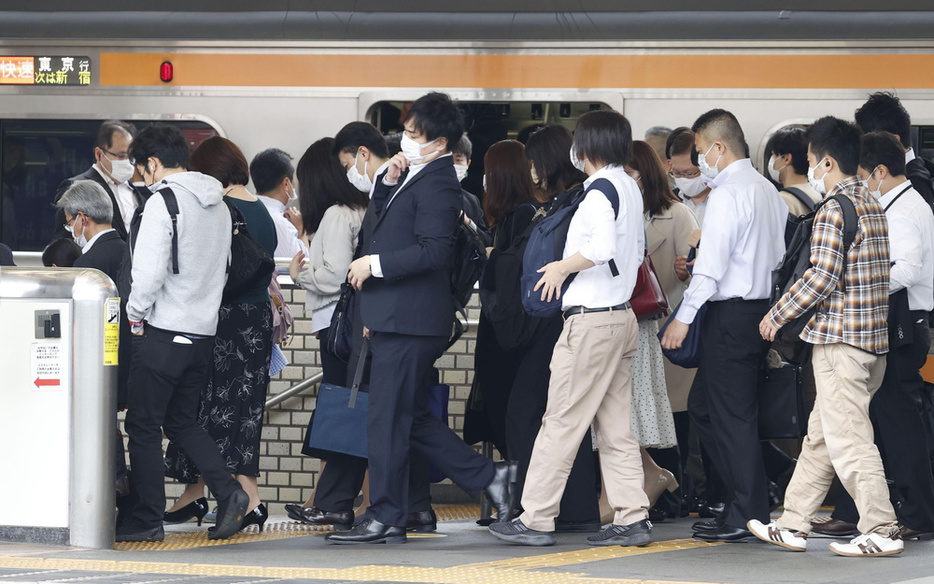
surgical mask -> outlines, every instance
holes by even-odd
[[[827,191],[823,178],[819,179],[815,179],[815,170],[823,163],[824,159],[822,159],[815,167],[809,167],[807,176],[810,186],[821,195],[826,195]]]
[[[722,152],[713,166],[709,165],[706,159],[706,155],[710,153],[715,144],[712,144],[706,153],[698,157],[698,166],[702,173],[704,175],[713,180],[720,173],[717,165],[722,157]]]
[[[125,183],[131,179],[134,173],[134,168],[132,163],[128,160],[114,160],[109,158],[105,153],[101,155],[111,163],[111,170],[110,174],[117,184],[121,184]]]
[[[77,216],[73,219],[72,225],[66,225],[66,230],[71,234],[77,245],[83,249],[88,242],[85,236],[84,232],[86,228],[86,223],[83,223],[84,227],[80,236],[75,235],[75,228],[74,226],[81,217]]]
[[[361,174],[357,169],[357,164],[359,156],[358,152],[353,165],[347,170],[347,178],[350,183],[361,192],[370,193],[373,183],[366,172],[367,162],[365,159],[364,171]]]
[[[577,169],[582,172],[586,172],[585,169],[586,159],[580,160],[576,154],[573,144],[570,150],[570,160],[573,166]]]
[[[437,142],[438,138],[424,144],[419,144],[412,139],[404,132],[400,144],[401,150],[404,156],[410,164],[420,164],[422,161],[433,153],[423,155],[421,151],[426,147]]]
[[[692,198],[701,194],[708,186],[705,181],[703,175],[698,175],[697,177],[691,178],[676,177],[675,179],[676,185],[679,190],[681,195],[688,198]]]
[[[298,198],[297,194],[290,180],[287,184],[287,188],[286,190],[288,198],[287,201],[290,203]]]
[[[770,178],[775,182],[781,183],[780,178],[780,171],[787,167],[787,164],[777,170],[775,167],[776,157],[772,156],[769,161],[768,170]]]
[[[863,183],[869,191],[872,196],[877,200],[882,197],[881,187],[884,179],[880,180],[876,190],[872,190],[869,186],[869,180],[874,176],[875,168]]]
[[[454,167],[456,174],[458,182],[462,181],[466,178],[468,171],[468,165],[454,164]]]

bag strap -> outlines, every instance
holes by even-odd
[[[832,199],[837,201],[840,206],[843,213],[844,226],[843,243],[843,258],[840,284],[841,286],[841,291],[845,290],[845,278],[847,263],[847,257],[849,249],[855,240],[859,225],[857,212],[850,198],[843,194],[836,194],[824,201]]]
[[[815,211],[816,205],[812,199],[808,197],[806,193],[800,189],[793,187],[788,187],[783,189],[783,192],[787,192],[791,194],[799,201],[806,206],[809,211]]]
[[[897,200],[909,190],[913,187],[909,184],[910,185],[906,187],[895,196],[884,208],[884,212],[887,212]]]
[[[614,212],[614,220],[618,218],[620,204],[617,190],[611,181],[605,178],[599,178],[592,183],[585,192],[585,196],[591,189],[597,189],[604,194],[611,204]],[[613,277],[619,276],[619,271],[614,259],[610,259],[608,263],[609,268]]]
[[[179,209],[176,196],[170,187],[166,187],[158,191],[163,197],[165,205],[170,217],[172,225],[172,241],[171,245],[172,271],[173,274],[179,274],[178,245],[177,217],[179,213]]]
[[[366,360],[369,353],[369,339],[364,338],[363,344],[355,372],[349,401],[349,408],[355,408],[356,401],[358,392],[361,385],[364,373]]]

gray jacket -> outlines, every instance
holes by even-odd
[[[231,242],[231,223],[229,211],[224,203],[221,183],[212,177],[196,172],[184,172],[169,176],[152,187],[154,193],[165,187],[172,188],[178,203],[178,258],[179,274],[173,274],[171,254],[172,224],[162,196],[154,195],[146,203],[133,254],[132,285],[127,308],[130,321],[144,320],[152,326],[169,331],[208,336],[215,335],[222,294],[226,281]]]

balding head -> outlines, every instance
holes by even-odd
[[[699,117],[692,127],[693,132],[700,135],[703,139],[697,141],[708,145],[718,142],[722,143],[736,159],[748,157],[748,150],[742,128],[733,114],[723,109],[715,109],[707,112]]]

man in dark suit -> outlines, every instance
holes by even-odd
[[[348,280],[360,293],[360,311],[372,353],[368,427],[368,440],[371,504],[364,519],[349,531],[331,533],[325,538],[332,543],[403,543],[408,512],[409,448],[416,450],[472,496],[484,491],[497,507],[500,520],[506,520],[511,506],[510,487],[515,475],[515,464],[495,463],[477,453],[428,411],[425,381],[432,366],[445,349],[453,325],[454,307],[450,289],[450,275],[456,222],[462,209],[460,190],[449,149],[464,133],[459,110],[447,95],[432,92],[412,104],[405,121],[401,152],[391,159],[387,171],[378,177],[361,233],[363,256],[351,263]]]
[[[135,170],[129,159],[129,147],[136,129],[130,124],[117,120],[108,120],[103,123],[98,132],[94,152],[95,162],[90,169],[81,174],[63,181],[56,192],[55,199],[56,204],[72,183],[79,180],[92,180],[101,186],[109,197],[112,207],[112,227],[121,239],[127,240],[127,228],[134,211],[144,201],[140,193],[129,184]],[[55,228],[53,239],[69,236],[64,227],[64,216],[60,208],[55,215]]]

